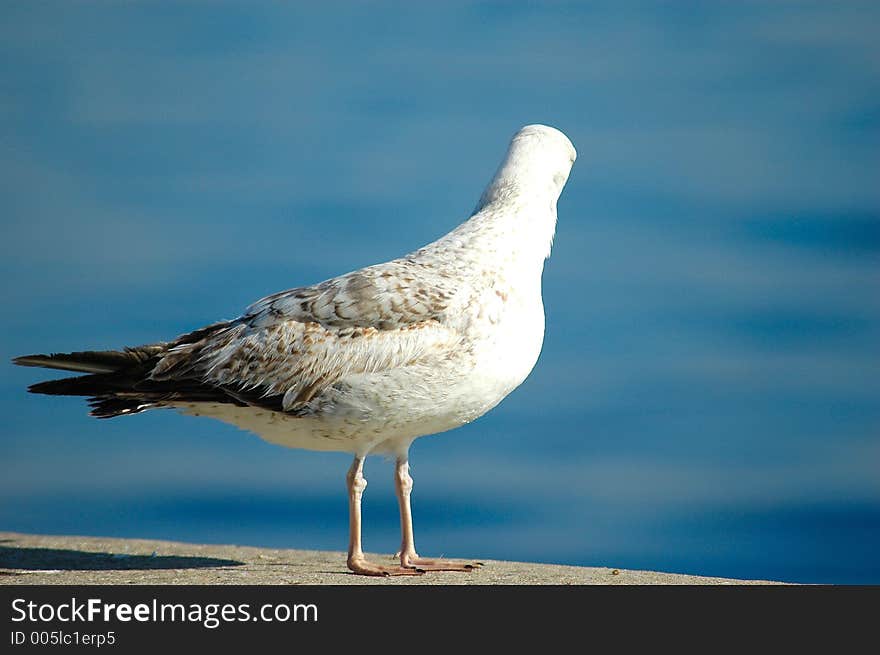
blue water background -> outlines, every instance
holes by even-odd
[[[459,430],[417,441],[411,451],[417,543],[423,554],[528,560],[807,582],[880,583],[880,46],[877,3],[377,3],[4,3],[0,9],[0,299],[3,309],[0,375],[0,529],[342,550],[347,542],[346,455],[284,450],[223,424],[162,411],[109,421],[89,419],[79,399],[28,396],[24,387],[52,373],[12,367],[9,358],[25,353],[125,346],[166,339],[222,318],[232,318],[257,297],[398,256],[434,239],[467,217],[516,128],[537,121],[564,129],[580,155],[561,201],[556,242],[544,276],[547,329],[543,354],[528,380],[492,413]],[[368,550],[394,552],[399,539],[390,463],[375,457],[366,464],[365,543]]]

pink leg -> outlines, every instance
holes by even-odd
[[[416,568],[426,571],[471,571],[483,565],[479,562],[467,562],[454,560],[420,558],[415,549],[410,498],[413,485],[413,481],[409,473],[408,457],[400,457],[397,461],[395,480],[395,488],[400,508],[401,526],[401,538],[400,561],[402,567]]]
[[[348,568],[356,574],[376,576],[405,575],[422,575],[424,571],[416,567],[393,566],[393,567],[377,565],[370,562],[365,558],[362,548],[361,539],[361,499],[367,484],[366,480],[363,476],[363,458],[356,457],[346,477],[349,496],[350,522],[350,537],[347,562]]]

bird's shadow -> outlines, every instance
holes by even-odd
[[[240,566],[245,563],[235,560],[214,558],[171,555],[133,555],[122,553],[108,553],[61,549],[0,546],[0,569],[25,570],[127,570],[191,569],[236,566]]]

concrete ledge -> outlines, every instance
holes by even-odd
[[[580,567],[484,560],[485,567],[470,573],[439,572],[410,577],[373,578],[349,574],[345,566],[345,553],[337,552],[276,549],[221,545],[203,545],[151,540],[33,535],[0,531],[0,584],[304,584],[327,585],[376,584],[389,585],[412,584],[560,584],[564,585],[605,584],[641,585],[650,584],[779,584],[766,581],[725,579],[678,574],[593,567]],[[392,561],[391,555],[372,555],[374,560]]]

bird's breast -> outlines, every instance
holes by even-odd
[[[539,286],[530,288],[513,284],[499,284],[482,293],[478,302],[478,308],[474,313],[472,344],[476,364],[474,373],[481,383],[495,389],[500,396],[499,401],[525,380],[536,363],[542,347],[545,326],[543,306]]]

